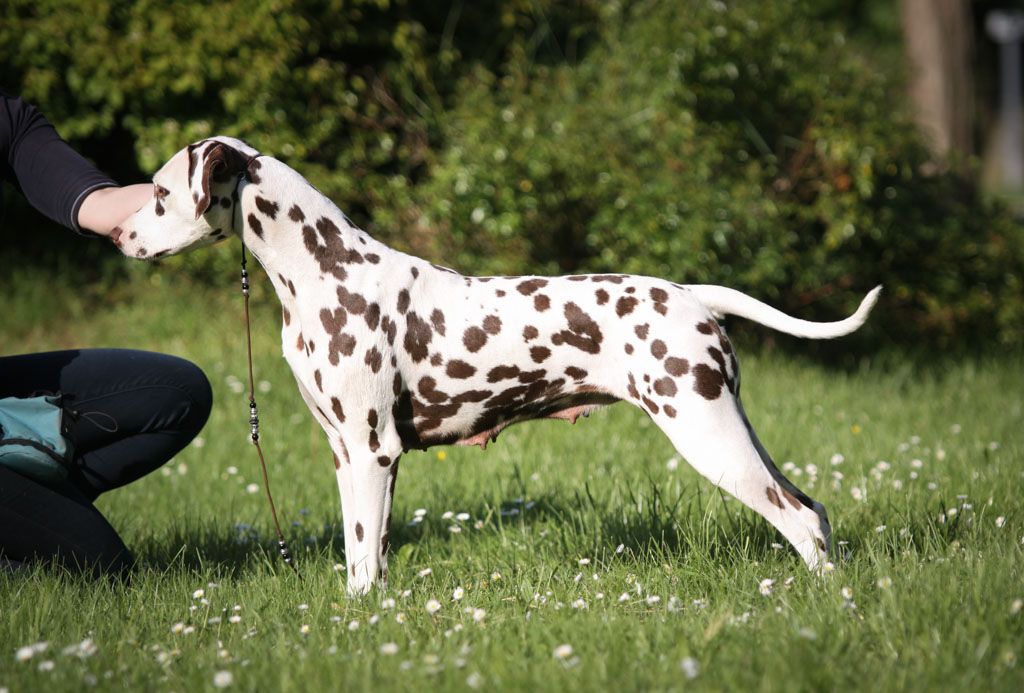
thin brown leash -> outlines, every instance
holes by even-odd
[[[242,245],[241,268],[241,286],[244,299],[244,308],[246,329],[249,385],[249,417],[251,441],[257,450],[260,463],[266,496],[270,506],[277,535],[279,551],[286,564],[294,570],[296,575],[301,578],[285,540],[279,522],[274,501],[271,493],[265,459],[259,440],[259,420],[258,409],[255,397],[250,320],[249,299],[250,294],[247,267],[245,246],[243,241]]]

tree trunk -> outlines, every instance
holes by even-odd
[[[909,66],[909,92],[918,124],[927,138],[937,158],[946,159],[971,155],[974,151],[973,141],[974,97],[971,72],[972,26],[968,0],[901,0],[901,20]]]

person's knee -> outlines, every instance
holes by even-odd
[[[211,411],[213,398],[211,385],[208,378],[199,366],[187,360],[173,356],[175,362],[174,375],[177,385],[186,401],[185,414],[181,424],[183,430],[191,436],[197,435],[208,419]]]

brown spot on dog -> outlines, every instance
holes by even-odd
[[[657,303],[663,303],[667,302],[669,296],[667,292],[663,289],[656,287],[650,288],[650,296],[653,301]]]
[[[446,369],[446,374],[453,379],[465,379],[469,378],[475,374],[476,368],[470,364],[461,360],[455,359],[448,362]]]
[[[637,337],[642,340],[646,340],[649,332],[649,324],[645,323],[644,324],[635,326],[634,331]]]
[[[516,287],[519,292],[524,295],[529,295],[548,284],[548,280],[537,278],[520,282]]]
[[[771,487],[766,487],[766,495],[769,501],[774,505],[783,510],[785,507],[783,503],[775,489]]]
[[[660,410],[659,405],[652,400],[645,396],[642,396],[641,398],[643,402],[648,409],[652,414],[657,414]]]
[[[397,309],[400,314],[405,314],[410,304],[410,295],[407,289],[402,289],[399,293],[397,301]]]
[[[335,454],[336,455],[332,455],[335,469],[338,470],[341,468],[341,464],[339,459],[337,455]]]
[[[316,346],[314,340],[310,339],[307,341],[307,345],[309,353],[311,354],[316,351],[315,350]]]
[[[397,397],[401,393],[402,387],[402,379],[400,373],[396,372],[393,378],[392,388],[393,394]]]
[[[582,380],[586,378],[588,374],[586,370],[578,368],[573,366],[570,366],[565,369],[565,374],[571,378],[575,380]]]
[[[543,294],[537,294],[534,298],[534,307],[536,311],[540,312],[544,312],[550,308],[550,299],[547,295]]]
[[[340,400],[336,397],[331,397],[331,402],[332,410],[335,416],[339,423],[345,423],[345,417],[342,406]]]
[[[675,418],[678,412],[671,405],[665,404],[663,408],[664,413],[670,418]]]
[[[323,392],[322,381],[322,376],[320,370],[316,369],[314,372],[314,378],[316,386],[319,391]]]
[[[292,221],[297,222],[301,222],[305,220],[305,216],[303,212],[297,204],[291,207],[288,212],[288,216]]]
[[[598,289],[595,293],[597,300],[598,305],[603,305],[609,301],[610,297],[607,291],[603,289]]]
[[[552,342],[557,345],[567,344],[588,353],[595,354],[600,352],[600,344],[604,338],[598,325],[589,315],[573,302],[567,302],[564,308],[564,313],[568,323],[568,329],[552,335]]]
[[[286,326],[290,325],[290,314],[288,310],[282,306],[282,313],[283,321]]]
[[[694,390],[703,397],[709,400],[713,400],[719,397],[722,389],[725,384],[725,379],[720,371],[712,368],[706,364],[698,364],[693,369],[694,379]]]
[[[430,317],[433,328],[440,336],[445,336],[445,318],[442,312],[438,309],[434,309],[432,312]]]
[[[530,353],[532,360],[536,363],[541,363],[551,355],[551,351],[547,347],[541,346],[535,346],[530,349]]]
[[[436,389],[437,381],[432,377],[428,376],[424,376],[419,382],[417,387],[420,395],[426,400],[433,404],[439,404],[449,400],[449,395],[441,391]]]
[[[632,312],[637,304],[639,303],[638,299],[631,297],[620,297],[616,303],[616,313],[620,318]]]
[[[372,373],[378,373],[382,365],[382,354],[375,345],[367,351],[364,360],[366,364],[370,366]]]
[[[397,334],[397,324],[387,316],[383,316],[381,319],[381,329],[386,334],[388,345],[393,345]]]
[[[440,352],[436,352],[431,355],[430,362],[432,366],[438,367],[442,365],[444,361],[442,356]]]
[[[380,306],[375,302],[367,306],[364,317],[370,330],[376,330],[380,317]]]
[[[795,495],[783,487],[783,496],[794,508],[799,509],[802,505],[812,509],[813,503],[810,498],[803,494],[798,492],[800,495]]]
[[[518,377],[519,382],[526,384],[538,381],[546,375],[546,369],[537,369],[537,370],[521,372]]]
[[[654,381],[653,386],[655,392],[659,395],[669,397],[674,396],[677,392],[677,387],[674,381],[668,377],[663,377]]]
[[[367,303],[364,297],[357,293],[349,292],[343,285],[339,285],[336,291],[339,304],[351,313],[358,315],[363,313],[367,307]]]
[[[390,466],[392,462],[391,458],[385,455],[377,456],[377,462],[380,466],[385,467]]]
[[[659,339],[655,339],[651,344],[651,353],[655,358],[659,360],[664,357],[667,352],[667,347],[663,341]]]
[[[272,220],[276,220],[276,215],[279,210],[279,205],[275,202],[266,199],[258,195],[255,198],[255,203],[258,210]]]
[[[529,341],[536,338],[540,334],[537,328],[531,325],[526,325],[523,330],[523,335],[524,341]]]
[[[303,336],[300,331],[297,336],[296,347],[299,351],[306,351],[306,345]]]
[[[671,375],[677,377],[684,375],[689,372],[689,364],[686,359],[674,357],[669,357],[665,362],[665,370]]]
[[[428,346],[432,339],[432,331],[429,325],[418,316],[415,311],[411,311],[406,315],[407,325],[403,346],[416,364],[428,357]]]
[[[261,222],[258,219],[253,213],[250,213],[247,218],[248,223],[251,230],[261,239],[263,238],[263,231]]]
[[[632,373],[628,373],[628,384],[627,391],[629,395],[633,398],[638,400],[640,397],[639,391],[637,390],[635,378]]]
[[[628,343],[627,342],[624,346],[624,350],[626,354],[631,354],[634,352],[634,348],[632,344]]]
[[[505,296],[506,292],[504,290],[500,289],[496,289],[495,291],[495,295],[500,298]]]
[[[364,256],[367,262],[371,264],[379,264],[380,260],[380,256],[376,254],[372,253],[366,253]]]
[[[358,542],[362,542],[364,537],[364,529],[360,522],[356,522],[355,527],[355,534]]]
[[[480,350],[487,342],[487,335],[485,331],[480,328],[475,326],[471,326],[465,330],[463,337],[463,343],[467,350],[474,353]]]
[[[520,370],[517,366],[513,365],[509,366],[497,366],[493,368],[488,372],[487,377],[488,382],[493,383],[507,379],[515,378],[519,374]]]
[[[261,164],[255,157],[249,161],[247,168],[247,178],[253,183],[258,185],[262,182],[260,177],[257,172],[261,168]]]
[[[625,278],[624,275],[590,275],[590,280],[594,282],[608,282],[614,284],[621,284]]]
[[[482,325],[484,331],[488,334],[492,336],[499,334],[502,324],[500,319],[494,315],[489,315],[484,318]]]
[[[376,430],[371,430],[368,437],[368,447],[371,452],[375,452],[380,448],[379,438],[378,434]]]

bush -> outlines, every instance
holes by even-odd
[[[170,4],[91,0],[78,3],[11,1],[0,8],[0,38],[10,57],[0,68],[0,82],[39,102],[64,133],[114,173],[151,171],[187,142],[216,133],[235,135],[289,162],[381,240],[471,273],[624,271],[664,276],[677,281],[729,284],[804,316],[829,320],[851,309],[861,292],[880,282],[888,289],[872,327],[902,341],[1022,343],[1024,238],[1009,214],[982,201],[969,181],[937,169],[902,109],[899,73],[846,42],[844,28],[827,15],[848,16],[848,3],[719,1],[557,2],[553,0],[498,0],[493,3],[417,3],[410,0],[278,0],[210,5],[193,0]],[[175,267],[207,281],[234,281],[237,247],[168,260]]]
[[[900,340],[929,339],[948,344],[965,335],[983,341],[1021,343],[1023,238],[1009,214],[984,203],[965,179],[936,171],[918,133],[893,96],[900,87],[847,47],[840,30],[813,18],[811,3],[708,2],[641,2],[606,27],[604,48],[592,51],[578,66],[535,67],[518,60],[503,78],[481,70],[466,79],[445,133],[447,146],[426,181],[414,189],[411,202],[421,233],[434,239],[435,254],[455,265],[494,273],[604,271],[650,273],[689,283],[725,283],[812,318],[833,319],[853,308],[865,289],[882,282],[887,290],[874,328]]]

